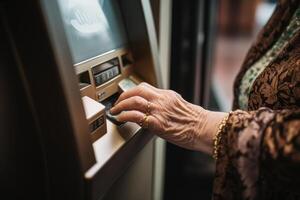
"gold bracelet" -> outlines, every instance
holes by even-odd
[[[218,159],[219,149],[220,151],[220,143],[222,134],[221,134],[227,122],[229,117],[232,112],[229,112],[222,120],[218,127],[218,130],[216,134],[214,135],[213,140],[213,153],[212,157],[216,160]]]

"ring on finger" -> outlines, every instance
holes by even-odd
[[[148,119],[149,121],[148,116],[146,113],[143,118],[140,122],[139,125],[144,128],[146,129],[149,127],[149,123]]]

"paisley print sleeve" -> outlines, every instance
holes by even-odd
[[[219,158],[216,164],[216,171],[213,198],[216,199],[285,199],[290,192],[293,197],[300,195],[299,189],[300,181],[300,109],[288,110],[272,110],[268,108],[261,108],[255,111],[246,111],[236,110],[230,115],[226,125],[223,130]],[[285,195],[281,198],[280,194]],[[276,193],[276,197],[272,196]]]

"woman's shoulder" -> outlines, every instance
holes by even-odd
[[[259,59],[268,51],[277,40],[288,25],[294,13],[299,6],[299,0],[279,0],[279,1],[272,15],[267,23],[259,33],[251,47],[248,52],[240,70],[235,80],[234,85],[234,97],[233,108],[236,109],[239,107],[238,101],[239,91],[239,86],[243,77],[248,69]],[[297,41],[289,42],[289,46],[298,45]],[[280,54],[284,57],[286,55]]]

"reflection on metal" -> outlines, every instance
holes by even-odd
[[[141,0],[142,4],[142,8],[144,12],[145,21],[150,44],[150,48],[152,57],[154,64],[153,62],[156,78],[156,86],[160,88],[164,87],[163,86],[162,84],[161,71],[159,59],[158,46],[157,38],[156,34],[154,21],[152,13],[151,5],[149,0]]]
[[[171,35],[172,15],[172,1],[170,0],[160,0],[160,9],[159,14],[160,12],[159,25],[160,25],[159,32],[159,47],[160,59],[162,78],[163,84],[163,88],[168,89],[169,89],[170,75],[170,64],[171,44]]]

